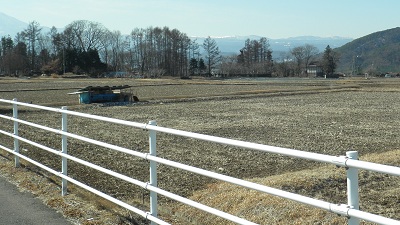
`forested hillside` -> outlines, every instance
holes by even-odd
[[[368,73],[374,75],[389,73],[396,73],[400,72],[400,27],[374,33],[355,40],[339,48],[335,49],[340,55],[340,62],[337,69],[342,72],[350,74],[361,74]]]

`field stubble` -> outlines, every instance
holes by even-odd
[[[151,80],[135,81],[135,90],[139,98],[148,102],[124,106],[104,107],[100,105],[74,105],[77,99],[65,94],[80,85],[106,85],[130,84],[131,80],[115,80],[51,81],[26,83],[17,82],[12,85],[0,82],[0,86],[9,92],[1,92],[1,98],[10,99],[16,97],[23,101],[53,106],[68,103],[70,110],[144,123],[155,119],[160,126],[276,146],[332,155],[344,155],[347,150],[357,150],[361,156],[374,153],[379,154],[399,148],[400,114],[400,91],[392,81],[378,80],[373,81],[355,80],[308,80],[274,80],[261,82],[243,81],[209,81]],[[310,168],[322,166],[321,164],[299,159],[241,149],[158,133],[157,150],[158,156],[197,167],[244,179],[268,179],[281,176],[295,177],[275,186],[294,192],[335,202],[346,203],[344,176],[330,175],[326,178],[317,178]],[[139,151],[148,152],[147,133],[141,130],[69,116],[69,132],[75,133]],[[68,145],[70,154],[143,181],[148,181],[148,162],[143,160],[70,139]],[[208,197],[219,184],[211,179],[159,165],[158,170],[159,186],[180,195],[202,199],[200,192],[205,188]],[[147,198],[148,193],[134,186],[71,162],[69,174],[99,189],[112,195],[138,204],[143,197]],[[207,217],[194,218],[195,213],[161,197],[161,215],[178,224],[200,221]],[[57,128],[61,127],[60,117],[41,111],[21,109],[20,118]],[[399,179],[391,177],[373,175],[374,190],[383,188],[390,190],[384,205],[397,205],[399,191],[393,191]],[[60,149],[60,137],[21,126],[20,134],[32,140]],[[59,159],[49,158],[47,153],[22,143],[21,148],[27,150],[23,153],[44,161],[47,165],[60,170]],[[259,223],[284,224],[284,214],[278,215],[267,212],[269,208],[258,205],[258,209],[266,218],[256,219]],[[302,185],[290,183],[302,174],[316,178],[307,186],[306,180]],[[400,219],[400,212],[389,212],[378,207],[380,213]],[[381,196],[370,191],[370,196],[375,204]],[[202,200],[219,208],[224,208],[224,204]],[[251,218],[250,213],[236,212],[236,214]],[[325,214],[318,214],[318,216],[335,220]],[[224,198],[214,190],[216,199]],[[188,216],[192,220],[186,221],[181,219]],[[50,90],[54,83],[58,90]],[[17,90],[43,90],[41,91],[12,91]],[[399,165],[400,161],[393,161],[393,165]],[[267,216],[273,216],[275,220],[269,220]],[[291,217],[299,217],[291,212]],[[365,180],[366,187],[371,183]],[[209,224],[216,223],[214,218]]]

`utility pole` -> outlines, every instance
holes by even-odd
[[[65,75],[65,47],[63,47],[63,75]]]

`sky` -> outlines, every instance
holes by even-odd
[[[76,20],[87,20],[100,23],[112,31],[120,31],[124,34],[129,34],[134,28],[161,27],[167,26],[171,29],[177,29],[189,36],[210,37],[256,35],[274,39],[302,36],[311,36],[330,37],[335,36],[357,38],[376,32],[400,26],[400,0],[394,0],[291,0],[155,0],[0,0],[0,12],[4,13],[26,23],[36,21],[42,26],[62,28]]]

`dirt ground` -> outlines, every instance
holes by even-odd
[[[400,81],[396,79],[346,79],[337,80],[313,79],[260,79],[210,80],[202,79],[184,80],[174,79],[144,80],[114,79],[110,80],[94,79],[71,80],[65,79],[42,79],[22,80],[0,79],[0,98],[7,99],[16,98],[20,101],[55,107],[67,105],[70,110],[144,123],[155,119],[159,126],[264,144],[332,155],[344,155],[347,150],[357,150],[360,156],[371,153],[380,153],[399,148],[400,114]],[[321,165],[314,162],[216,144],[159,133],[157,137],[157,154],[161,157],[193,166],[244,179],[262,178],[310,168]],[[143,130],[76,117],[68,116],[68,131],[74,133],[142,152],[148,152],[148,133]],[[147,161],[75,140],[68,139],[69,154],[119,172],[145,182],[149,180]],[[69,175],[107,193],[130,202],[140,203],[143,198],[147,199],[148,193],[133,185],[70,162],[68,171]],[[142,102],[133,104],[112,106],[101,104],[79,105],[77,96],[67,94],[85,86],[118,85],[122,84],[134,85],[133,91]],[[159,187],[186,197],[216,181],[159,164],[158,171]],[[60,115],[21,107],[19,114],[20,118],[40,124],[60,129],[61,123]],[[61,149],[61,138],[57,135],[20,125],[20,135],[32,140],[57,149]],[[21,142],[21,148],[23,153],[55,169],[60,170],[60,160],[56,157],[49,157],[48,153]],[[1,121],[0,129],[12,131],[12,122]],[[0,113],[11,115],[10,107],[0,103]],[[161,196],[160,200],[166,208],[171,202]],[[2,139],[11,147],[13,141],[6,137]],[[342,195],[335,200],[346,201]]]

